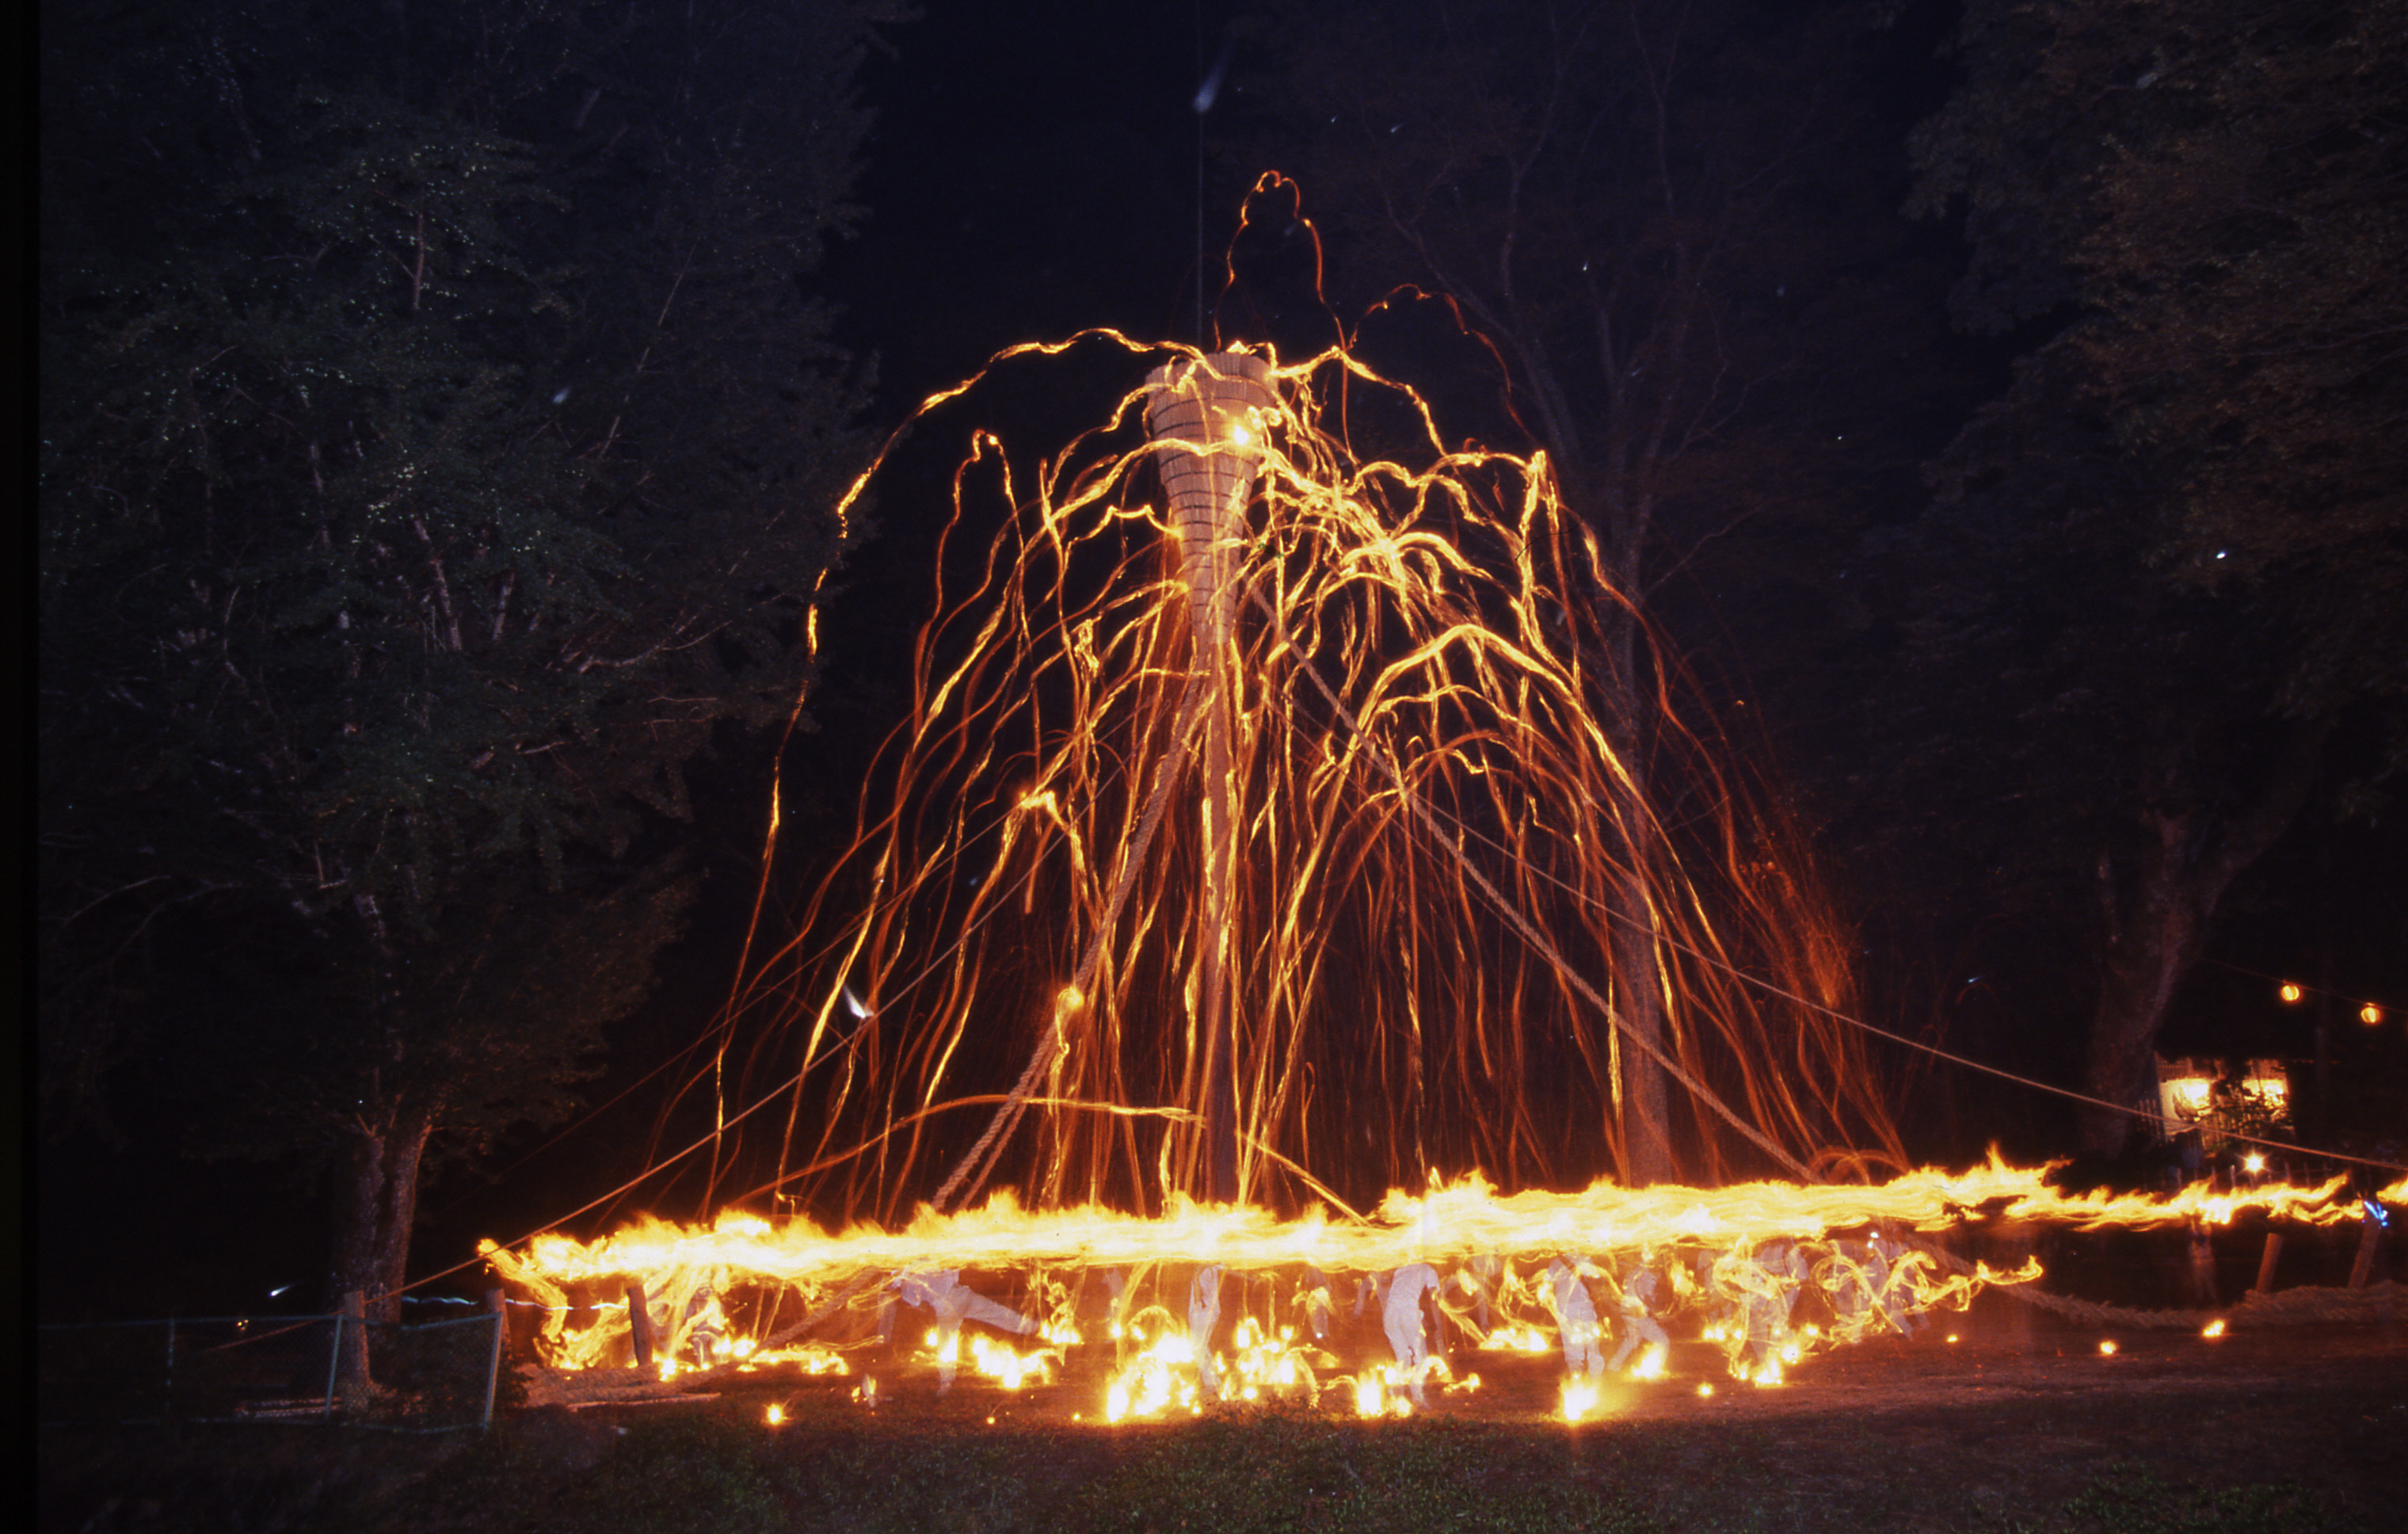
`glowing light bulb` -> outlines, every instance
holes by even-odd
[[[2383,1009],[2376,1004],[2370,1002],[2362,1006],[2358,1014],[2361,1022],[2370,1026],[2380,1025],[2384,1018]]]
[[[2286,1004],[2297,1004],[2303,998],[2303,989],[2299,983],[2292,982],[2284,982],[2280,987],[2279,994],[2280,999]]]

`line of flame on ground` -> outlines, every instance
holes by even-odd
[[[1431,1263],[1444,1278],[1433,1297],[1442,1324],[1469,1347],[1526,1352],[1555,1348],[1564,1333],[1542,1269],[1568,1257],[1594,1299],[1600,1340],[1622,1336],[1633,1313],[1678,1322],[1718,1348],[1732,1377],[1769,1386],[1820,1350],[1916,1328],[1926,1312],[1965,1306],[1984,1284],[2031,1282],[2039,1268],[1948,1273],[1904,1233],[1936,1233],[1970,1224],[2042,1222],[2088,1230],[2229,1224],[2239,1214],[2326,1227],[2359,1220],[2361,1206],[2344,1183],[2217,1189],[2202,1183],[2171,1196],[2068,1194],[2046,1185],[2043,1170],[1992,1163],[1959,1174],[1925,1169],[1873,1186],[1592,1187],[1579,1194],[1498,1194],[1476,1177],[1417,1196],[1393,1192],[1370,1219],[1278,1218],[1263,1211],[1176,1203],[1160,1220],[1096,1209],[1025,1211],[1007,1195],[955,1216],[925,1212],[904,1228],[826,1230],[807,1221],[725,1214],[709,1226],[648,1222],[590,1242],[546,1235],[521,1250],[484,1248],[497,1273],[550,1308],[538,1350],[552,1368],[588,1369],[624,1361],[629,1330],[622,1293],[636,1281],[663,1318],[665,1369],[789,1358],[842,1369],[842,1348],[897,1326],[896,1280],[916,1273],[961,1271],[1020,1301],[1034,1346],[971,1328],[928,1334],[922,1364],[949,1366],[968,1353],[970,1371],[1012,1388],[1048,1378],[1090,1334],[1116,1358],[1102,1417],[1113,1422],[1202,1411],[1215,1399],[1349,1399],[1363,1415],[1402,1414],[1412,1380],[1394,1360],[1338,1358],[1326,1340],[1364,1283],[1413,1263]],[[1212,1371],[1202,1370],[1174,1297],[1206,1259],[1232,1275],[1233,1316]],[[1597,1377],[1572,1369],[1561,1410],[1574,1419],[1596,1410]],[[1625,1378],[1662,1378],[1665,1354],[1655,1345],[1626,1350]],[[1477,1376],[1450,1381],[1440,1365],[1423,1383],[1476,1389]],[[2408,1199],[2406,1180],[2381,1197]],[[1105,1326],[1082,1325],[1101,1305]]]

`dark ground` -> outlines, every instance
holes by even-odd
[[[853,1379],[742,1378],[704,1400],[505,1413],[490,1436],[407,1437],[356,1430],[235,1427],[45,1433],[41,1442],[39,1527],[106,1534],[158,1530],[572,1531],[855,1528],[1037,1529],[1604,1528],[1641,1530],[2386,1530],[2408,1527],[2408,1307],[2383,1320],[2239,1329],[2213,1341],[2187,1330],[2100,1332],[1990,1296],[1920,1339],[1871,1343],[1815,1358],[1778,1390],[1735,1384],[1702,1344],[1677,1345],[1671,1381],[1620,1390],[1600,1420],[1571,1428],[1550,1419],[1559,1370],[1555,1359],[1469,1355],[1480,1391],[1440,1397],[1420,1419],[1369,1425],[1294,1405],[1111,1430],[1068,1422],[1101,1403],[1095,1370],[1015,1396],[967,1378],[942,1398],[924,1372],[890,1379],[875,1414],[852,1402]],[[785,1426],[764,1426],[771,1401],[786,1409]]]

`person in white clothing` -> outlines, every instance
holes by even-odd
[[[1217,1368],[1211,1350],[1211,1339],[1220,1316],[1220,1286],[1223,1269],[1216,1264],[1197,1270],[1192,1284],[1188,1312],[1190,1346],[1202,1387],[1207,1395],[1217,1399],[1221,1393]]]
[[[1555,1312],[1568,1373],[1594,1380],[1604,1372],[1604,1357],[1599,1344],[1601,1330],[1594,1302],[1573,1265],[1557,1256],[1546,1269],[1551,1303]]]
[[[1623,1337],[1609,1365],[1610,1371],[1620,1372],[1641,1341],[1647,1342],[1651,1355],[1659,1359],[1669,1353],[1669,1336],[1653,1312],[1660,1286],[1656,1272],[1642,1263],[1635,1268],[1621,1287],[1620,1307]],[[1648,1355],[1641,1355],[1641,1369],[1646,1369]]]
[[[1038,1329],[1036,1321],[972,1291],[959,1282],[958,1269],[905,1274],[896,1281],[896,1297],[904,1303],[930,1310],[937,1321],[935,1345],[939,1367],[939,1393],[951,1389],[957,1363],[959,1328],[964,1320],[977,1320],[1015,1335],[1030,1335]]]
[[[1383,1312],[1383,1327],[1401,1369],[1405,1371],[1409,1392],[1416,1407],[1426,1405],[1424,1378],[1428,1357],[1428,1343],[1421,1305],[1423,1296],[1439,1289],[1440,1280],[1432,1265],[1417,1262],[1397,1269],[1388,1284]]]

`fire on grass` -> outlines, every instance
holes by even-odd
[[[538,1355],[555,1369],[624,1368],[634,1338],[624,1295],[645,1296],[659,1371],[766,1367],[845,1372],[847,1352],[880,1340],[921,1338],[912,1364],[949,1385],[961,1366],[1011,1389],[1052,1380],[1077,1348],[1110,1350],[1109,1383],[1091,1410],[1105,1422],[1201,1412],[1216,1401],[1281,1398],[1343,1404],[1363,1415],[1410,1414],[1435,1390],[1477,1390],[1466,1353],[1561,1351],[1567,1418],[1595,1411],[1605,1378],[1663,1379],[1672,1335],[1713,1344],[1729,1377],[1772,1386],[1822,1349],[1919,1329],[1928,1312],[1963,1308],[1984,1285],[2031,1282],[2039,1268],[1943,1265],[1924,1238],[1969,1225],[2039,1221],[2089,1230],[2227,1224],[2244,1211],[2285,1223],[2336,1226],[2361,1217],[2344,1183],[2190,1189],[2173,1196],[2070,1195],[2046,1185],[2042,1170],[1993,1163],[1958,1175],[1922,1170],[1873,1186],[1751,1183],[1713,1189],[1596,1185],[1580,1194],[1498,1193],[1475,1178],[1418,1196],[1392,1193],[1371,1217],[1278,1219],[1260,1210],[1175,1203],[1160,1219],[1094,1208],[1026,1211],[1006,1194],[954,1216],[925,1211],[901,1228],[824,1229],[808,1221],[726,1214],[709,1226],[647,1221],[589,1242],[545,1235],[520,1250],[486,1247],[496,1272],[545,1308]]]

